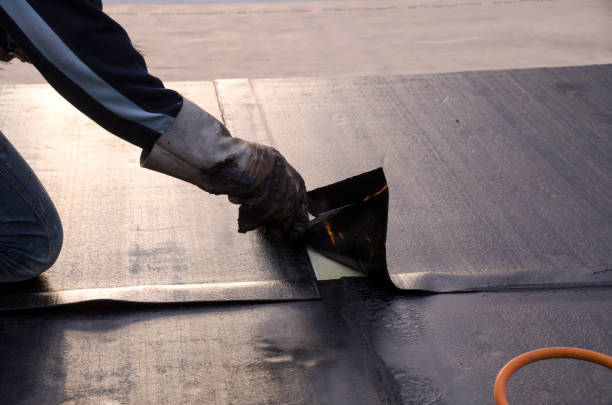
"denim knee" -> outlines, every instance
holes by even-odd
[[[29,166],[4,135],[0,131],[0,282],[14,282],[34,278],[52,266],[58,257],[62,246],[63,234],[61,222],[55,206],[37,177]]]
[[[3,240],[0,246],[0,283],[6,283],[22,281],[35,278],[48,269],[54,264],[60,253],[63,241],[63,232],[60,219],[53,206],[53,213],[43,222],[28,220],[15,221],[8,224],[4,223],[3,226],[11,226],[13,230],[10,240]]]

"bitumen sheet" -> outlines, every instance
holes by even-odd
[[[545,346],[578,346],[612,354],[612,306],[611,289],[570,289],[430,295],[415,295],[384,289],[368,280],[353,278],[326,282],[320,285],[322,300],[278,303],[186,305],[87,304],[5,313],[0,315],[0,380],[0,396],[6,404],[88,403],[325,404],[491,404],[495,374],[507,361],[523,352]],[[508,389],[510,404],[610,404],[612,396],[611,370],[578,360],[548,360],[520,370],[511,380]]]
[[[225,197],[212,196],[187,183],[139,167],[139,149],[107,133],[65,101],[48,86],[34,85],[0,86],[0,128],[38,175],[58,209],[64,228],[64,247],[56,264],[39,279],[29,282],[0,286],[0,309],[46,306],[87,300],[106,299],[149,302],[306,299],[319,297],[314,276],[304,246],[270,242],[256,231],[245,235],[237,233],[237,206],[228,203]],[[173,87],[217,117],[220,113],[212,81],[195,84],[173,83]]]
[[[438,74],[432,75],[291,79],[223,80],[215,82],[224,119],[232,134],[276,145],[303,176],[311,190],[382,166],[389,185],[389,204],[386,258],[391,280],[399,289],[415,289],[439,292],[493,290],[518,288],[608,285],[612,284],[612,80],[612,65]]]
[[[237,235],[235,207],[179,181],[138,168],[138,151],[90,123],[45,86],[1,87],[0,127],[33,167],[54,199],[64,222],[65,246],[57,265],[36,282],[2,287],[0,315],[0,397],[3,403],[38,404],[42,403],[395,404],[491,404],[495,374],[508,360],[526,351],[548,346],[576,346],[612,354],[612,306],[609,265],[610,203],[610,66],[406,77],[238,81],[171,85],[213,113],[222,116],[236,135],[276,145],[303,174],[310,190],[381,167],[388,182],[387,262],[393,282],[399,287],[437,290],[523,288],[511,291],[434,294],[403,291],[364,277],[315,283],[302,246],[270,245],[258,234]],[[518,371],[508,386],[510,403],[611,404],[610,370],[577,360],[547,360]],[[535,285],[559,286],[600,284],[589,288],[532,289]],[[320,299],[249,303],[229,301],[313,298]],[[82,300],[85,295],[96,301],[54,307],[32,308]]]

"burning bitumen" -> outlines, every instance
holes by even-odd
[[[308,193],[310,211],[315,217],[340,207],[344,207],[341,212],[309,228],[306,237],[307,242],[312,248],[325,256],[351,267],[372,277],[388,279],[386,263],[386,240],[388,213],[389,189],[382,167],[374,170],[312,191]]]

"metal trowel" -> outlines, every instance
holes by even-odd
[[[329,258],[352,268],[371,277],[388,280],[385,249],[387,229],[389,194],[388,186],[382,167],[351,178],[308,192],[310,220],[306,233],[306,242],[312,249]]]

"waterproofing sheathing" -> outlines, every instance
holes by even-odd
[[[569,289],[429,295],[415,295],[384,289],[368,280],[351,278],[320,284],[322,300],[277,303],[144,306],[132,304],[87,304],[0,314],[0,396],[4,403],[36,404],[45,403],[97,403],[316,404],[443,404],[464,405],[493,403],[493,381],[498,370],[515,355],[543,346],[578,346],[612,354],[612,304],[610,289]],[[508,389],[510,403],[607,404],[612,396],[610,369],[577,360],[550,360],[521,369],[511,380]]]
[[[387,238],[387,265],[393,283],[400,288],[439,292],[493,290],[516,288],[611,285],[612,277],[612,65],[457,73],[426,75],[291,79],[223,80],[215,82],[225,123],[237,137],[257,134],[257,138],[278,147],[304,177],[310,190],[382,166],[389,183],[389,220]]]
[[[0,86],[0,128],[38,175],[58,209],[64,227],[64,245],[57,263],[39,279],[29,282],[0,286],[0,309],[37,307],[100,299],[151,302],[309,299],[319,297],[309,261],[303,246],[269,242],[258,231],[245,235],[237,233],[237,206],[229,203],[225,197],[209,195],[195,186],[139,167],[140,150],[103,130],[65,101],[48,86],[34,85]],[[173,83],[172,87],[219,118],[220,114],[213,82],[200,82],[195,84]]]

